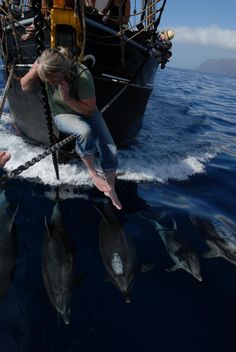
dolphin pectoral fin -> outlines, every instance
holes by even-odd
[[[202,257],[207,258],[213,258],[220,257],[220,255],[216,252],[213,250],[211,250],[202,254]]]
[[[145,273],[143,272],[147,272],[151,270],[152,270],[155,264],[156,263],[152,262],[147,264],[142,264],[140,268],[140,272]]]
[[[158,221],[164,218],[167,214],[167,212],[166,211],[162,211],[159,213],[154,213],[155,219],[157,221]]]
[[[138,215],[143,218],[150,221],[150,222],[154,221],[158,221],[165,217],[167,214],[167,212],[163,211],[159,213],[153,212],[153,211],[149,209],[147,210],[141,210],[137,212]]]
[[[177,264],[175,264],[175,265],[165,270],[168,272],[172,272],[177,270],[181,268],[181,266]]]

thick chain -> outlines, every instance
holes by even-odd
[[[36,32],[36,36],[35,37],[36,39],[37,53],[39,57],[45,49],[44,42],[44,36],[43,31],[44,19],[43,15],[41,11],[41,0],[33,0],[32,5],[35,16],[34,19],[34,24]],[[52,119],[50,107],[48,101],[47,93],[45,84],[41,80],[40,83],[42,91],[42,99],[48,130],[50,145],[51,146],[53,146],[54,142],[54,138],[53,129]],[[52,153],[52,155],[53,163],[57,179],[59,179],[59,170],[58,166],[57,157],[55,153]]]
[[[76,135],[73,134],[61,141],[55,144],[49,148],[45,150],[46,151],[42,153],[28,161],[23,165],[21,165],[17,168],[7,173],[0,177],[0,183],[13,178],[17,176],[38,162],[45,158],[49,155],[56,152],[57,151],[65,145],[70,142],[76,139]]]

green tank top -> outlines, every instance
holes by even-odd
[[[75,72],[75,76],[72,75],[72,78],[68,81],[69,87],[69,95],[73,98],[77,100],[85,99],[93,97],[95,94],[94,84],[92,76],[90,72],[86,66],[77,63],[73,68],[73,72]],[[52,86],[46,81],[46,88],[48,97],[48,101],[51,109],[52,116],[65,113],[78,114],[78,113],[65,104],[62,99],[58,88]]]

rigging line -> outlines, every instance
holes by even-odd
[[[140,72],[143,68],[146,62],[149,58],[149,56],[146,56],[141,65],[136,72],[132,80],[128,81],[122,89],[107,103],[101,110],[102,113],[104,113],[118,98],[131,84],[135,82],[135,80]]]
[[[163,12],[165,7],[166,3],[167,0],[164,0],[161,8],[160,9],[160,13],[158,17],[155,22],[154,28],[155,32],[158,26],[159,26],[162,15]]]
[[[144,31],[148,28],[154,25],[156,23],[154,22],[151,23],[135,34],[131,37],[127,39],[126,44],[128,42],[140,34],[140,33]]]
[[[75,15],[77,15],[79,19],[80,23],[80,27],[83,29],[80,28],[80,32],[82,32],[82,36],[81,51],[78,60],[79,62],[83,61],[84,54],[85,50],[86,38],[86,28],[85,17],[84,4],[83,0],[76,0],[75,3]]]
[[[14,18],[11,12],[10,6],[10,2],[9,0],[5,3],[8,5],[8,18],[10,23],[10,27],[12,30],[14,40],[15,44],[16,51],[17,53],[18,61],[21,62],[22,60],[20,53],[17,37],[16,31],[15,28]]]
[[[1,53],[3,60],[3,62],[9,63],[9,52],[7,42],[7,38],[5,32],[6,34],[6,23],[5,18],[4,20],[2,15],[1,19],[0,28],[2,29],[1,44]]]
[[[4,92],[2,98],[2,100],[0,104],[0,119],[2,115],[2,114],[6,99],[9,88],[13,77],[14,70],[14,66],[13,63],[10,67],[10,71],[9,74],[5,87]]]
[[[147,8],[145,8],[141,11],[135,14],[131,14],[130,17],[134,17],[142,14],[147,10],[145,9],[148,9],[154,5],[160,2],[162,0],[157,0],[150,4]]]
[[[146,9],[147,10],[155,5],[162,0],[157,0],[152,3],[150,4],[152,5],[148,5],[147,8],[145,6],[144,9],[142,11],[138,12],[134,15],[131,14],[130,17],[134,17],[140,15],[142,15],[145,11],[146,13]]]

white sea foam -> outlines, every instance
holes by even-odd
[[[119,156],[120,174],[119,179],[137,182],[166,182],[171,179],[180,180],[184,180],[196,173],[202,173],[205,169],[205,163],[214,155],[205,151],[199,150],[197,156],[194,144],[190,147],[183,144],[180,148],[179,141],[175,141],[174,135],[168,135],[163,127],[163,131],[160,123],[158,127],[151,119],[145,123],[137,144],[129,149],[120,151]],[[64,165],[59,165],[60,178],[59,182],[56,178],[52,161],[52,157],[48,156],[21,174],[21,177],[40,182],[44,184],[56,185],[58,184],[83,185],[92,186],[86,171],[81,163],[75,163]],[[10,126],[10,118],[9,114],[3,114],[0,126],[0,150],[7,150],[11,153],[12,157],[6,166],[6,170],[11,171],[44,151],[43,147],[36,146],[31,144],[15,134]],[[178,153],[176,153],[176,142],[178,146]],[[188,147],[188,155],[186,155],[186,148]]]

